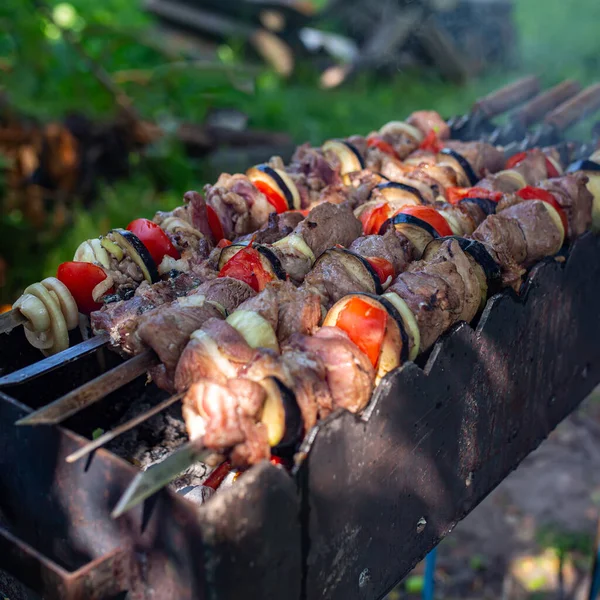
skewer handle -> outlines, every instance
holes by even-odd
[[[581,91],[581,87],[578,82],[571,80],[567,80],[546,91],[534,97],[522,107],[516,110],[511,116],[512,121],[524,127],[528,127],[540,120],[550,112],[577,94]]]
[[[600,109],[600,82],[587,88],[555,109],[544,119],[544,123],[549,126],[561,131],[565,130],[577,121],[586,117]]]
[[[493,92],[476,102],[473,107],[473,111],[483,113],[488,119],[506,112],[511,109],[521,104],[536,95],[540,89],[540,83],[538,78],[534,76],[529,76],[518,80]]]

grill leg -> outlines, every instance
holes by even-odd
[[[425,557],[425,567],[424,584],[422,594],[422,600],[434,600],[435,577],[435,573],[437,553],[437,546]]]

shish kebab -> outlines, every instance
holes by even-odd
[[[23,312],[17,310],[3,317],[0,323],[0,332],[9,330],[17,324],[25,320],[24,312],[28,312],[30,317],[38,316],[34,323],[29,319],[28,328],[38,329],[47,324],[49,318],[59,318],[59,309],[66,314],[65,327],[60,327],[60,342],[51,343],[46,332],[30,335],[35,345],[45,345],[46,354],[59,349],[68,342],[66,334],[66,326],[75,326],[76,314],[72,300],[68,296],[67,291],[55,278],[46,280],[44,285],[49,290],[49,295],[36,284],[23,308]],[[428,129],[433,123],[444,138],[448,135],[448,127],[433,113],[421,111],[408,118],[417,126],[416,130],[407,123],[399,132],[397,122],[383,128],[379,134],[371,134],[366,140],[367,146],[365,156],[370,167],[380,163],[382,152],[388,160],[390,155],[396,158],[400,158],[413,148],[419,136],[418,127]],[[314,177],[310,178],[310,167],[314,160],[314,156],[303,164],[301,159],[296,167],[292,166],[291,170],[292,185],[288,187],[290,180],[287,173],[276,168],[270,168],[270,173],[274,178],[259,169],[252,169],[254,186],[264,193],[269,204],[279,212],[283,199],[289,204],[291,199],[296,207],[299,199],[304,203],[314,190]],[[136,265],[127,260],[127,254],[132,248],[128,241],[134,240],[133,259],[140,259],[135,254],[135,250],[140,247],[139,240],[135,240],[135,236],[128,233],[124,244],[115,244],[115,239],[101,240],[91,240],[81,246],[76,254],[76,258],[100,262],[102,267],[114,263],[113,257],[120,258],[125,254],[125,267],[122,271],[136,271]],[[538,91],[539,83],[535,77],[529,77],[504,87],[477,103],[477,110],[484,109],[488,117],[505,111],[527,99]],[[89,289],[86,289],[80,302],[84,310],[96,302],[90,295],[97,296],[106,290],[112,279],[109,272],[103,276],[101,270],[72,264],[63,266],[62,277],[73,284],[75,280],[84,279]],[[208,202],[197,214],[203,217],[203,224],[198,225],[198,229],[194,229],[188,219],[183,221],[177,217],[166,220],[165,226],[168,233],[175,234],[183,229],[192,234],[195,243],[201,238],[200,231],[210,229],[210,234],[216,237],[223,233],[223,225],[215,209]],[[133,223],[137,231],[143,231],[152,248],[150,253],[155,255],[162,250],[163,255],[173,259],[177,257],[179,250],[165,238],[161,238],[158,228],[154,227],[149,231],[149,225],[140,220]],[[557,87],[539,96],[541,101],[534,105],[530,103],[524,107],[532,123],[541,116],[542,112],[559,104],[567,96]],[[93,340],[80,349],[82,355],[93,350],[102,343],[97,340]],[[236,226],[257,217],[250,214],[242,218],[238,215],[232,215],[237,221]],[[50,304],[53,299],[56,305],[44,315],[40,303]],[[139,266],[142,273],[148,279],[149,272],[157,269],[145,268],[143,264]],[[264,212],[265,201],[256,203],[261,208],[249,212]],[[65,360],[73,360],[77,356],[75,351],[64,356]],[[46,362],[48,370],[61,361],[51,360]],[[334,141],[332,150],[340,150],[339,142]],[[280,182],[287,189],[286,194],[281,194]],[[45,365],[39,365],[39,371],[44,372]],[[189,240],[184,240],[184,246],[189,247]],[[342,145],[341,150],[347,154],[348,150]],[[299,187],[295,188],[298,178],[301,180]],[[123,274],[119,273],[117,279],[123,279]],[[78,288],[81,296],[81,280]],[[435,118],[434,122],[430,121],[432,114]],[[236,177],[225,176],[231,180]],[[396,146],[399,140],[401,147]],[[391,141],[397,142],[392,146]]]
[[[297,333],[291,336],[278,354],[263,348],[249,350],[250,359],[232,378],[226,365],[220,374],[213,369],[209,376],[193,383],[184,397],[183,413],[191,441],[162,462],[137,476],[112,513],[117,517],[163,486],[192,462],[216,454],[229,454],[234,465],[244,467],[276,455],[291,454],[319,416],[339,407],[358,413],[366,407],[378,378],[405,362],[420,336],[423,351],[458,321],[474,319],[481,302],[480,281],[468,256],[486,256],[479,264],[489,261],[504,272],[518,270],[520,282],[526,269],[545,257],[557,254],[567,236],[571,241],[591,225],[593,197],[586,187],[587,176],[578,172],[540,183],[538,200],[526,194],[504,194],[498,204],[499,212],[487,217],[469,238],[444,238],[432,240],[424,250],[423,257],[398,276],[383,295],[350,294],[337,302],[328,312],[321,328],[312,336]],[[552,193],[568,214],[567,229],[552,206],[544,198],[544,192]],[[203,338],[193,336],[182,356],[178,369],[190,369],[186,364]],[[412,313],[413,320],[405,318],[406,306]],[[396,226],[392,218],[382,229]]]
[[[34,376],[50,370],[56,366],[65,362],[73,360],[87,352],[94,350],[97,347],[105,343],[105,339],[93,338],[92,340],[79,345],[79,348],[73,350],[73,352],[67,351],[59,358],[43,361],[14,374],[0,379],[0,384],[7,385],[25,380],[26,378]],[[435,117],[439,123],[439,118],[433,113],[420,113],[420,118],[427,120]],[[323,157],[316,156],[321,159],[321,164],[323,164]],[[86,346],[85,351],[83,346]]]
[[[423,195],[415,188],[400,184],[400,188],[372,184],[366,199],[376,192],[375,199],[362,204],[355,200],[339,205],[325,203],[318,205],[290,236],[299,238],[305,250],[300,256],[286,257],[276,253],[279,249],[278,244],[247,247],[238,243],[218,249],[215,259],[220,278],[209,279],[176,302],[139,314],[139,304],[135,299],[115,305],[117,314],[111,315],[111,308],[92,314],[95,327],[111,331],[117,328],[124,348],[131,353],[141,352],[147,346],[157,354],[147,352],[22,419],[19,424],[56,424],[95,402],[149,368],[155,382],[166,389],[173,389],[173,375],[179,354],[192,332],[213,316],[225,319],[247,337],[266,330],[271,339],[270,346],[276,347],[275,333],[261,314],[254,314],[238,305],[248,298],[252,285],[257,292],[269,281],[277,277],[300,283],[307,276],[299,294],[290,283],[283,291],[288,297],[279,310],[293,315],[297,305],[300,316],[308,294],[313,298],[312,323],[305,326],[305,332],[319,324],[319,301],[325,311],[345,293],[360,290],[376,293],[411,259],[419,258],[426,243],[435,235],[468,234],[484,219],[492,201],[486,198],[461,198],[460,195],[492,196],[500,194],[493,189],[516,189],[546,176],[549,169],[556,168],[541,151],[533,151],[511,169],[482,181],[489,189],[447,187],[449,195],[455,195],[456,205],[435,201],[430,188],[431,205],[425,207]],[[362,221],[366,233],[370,233],[383,208],[399,213],[395,218],[399,230],[403,226],[405,235],[383,237],[374,245],[372,239],[354,242],[361,232],[361,224],[351,211],[351,206],[356,206],[355,213]],[[502,166],[502,153],[485,145],[486,151],[470,160]],[[425,160],[434,158],[429,154],[421,154],[416,160],[421,170]],[[251,270],[243,267],[249,256],[257,263]],[[350,245],[350,252],[343,252],[331,245]],[[156,355],[162,362],[155,368],[149,363]],[[367,285],[357,280],[361,273],[367,273]],[[463,144],[466,149],[482,149],[477,144]],[[391,196],[382,194],[382,190],[395,192]],[[127,379],[122,378],[123,371],[132,376]],[[124,308],[133,303],[130,313]],[[383,251],[385,256],[373,256]]]
[[[204,310],[204,302],[209,295],[211,286],[223,292],[222,280],[208,281],[194,292],[198,302],[191,298],[175,301],[169,306],[147,312],[141,317],[138,332],[140,339],[153,349],[163,362],[150,372],[155,382],[167,389],[185,389],[194,379],[219,370],[220,336],[228,329],[230,334],[225,340],[225,346],[241,336],[242,342],[252,347],[261,346],[278,349],[280,343],[295,332],[308,333],[319,324],[319,309],[316,295],[325,310],[346,294],[356,291],[382,293],[382,278],[365,264],[364,256],[372,261],[374,255],[389,259],[392,274],[404,271],[411,258],[419,258],[425,245],[434,238],[430,231],[437,225],[434,220],[423,223],[424,228],[415,225],[408,205],[393,220],[395,227],[382,236],[368,235],[357,239],[350,246],[350,252],[334,248],[322,254],[318,263],[308,276],[303,293],[299,293],[281,283],[244,302],[220,325],[213,318],[212,327],[196,335],[204,339],[193,354],[191,374],[181,367],[180,355],[191,334],[211,317],[217,317],[217,312]],[[72,413],[71,408],[81,409],[89,404],[90,393],[86,388],[84,395],[88,404],[70,404],[74,397],[69,395],[23,419],[22,424],[56,423]],[[476,211],[471,215],[463,213],[462,228],[459,232],[448,229],[445,233],[470,234],[486,215],[481,206],[494,210],[494,201],[477,198],[458,198],[458,203],[470,205]],[[540,152],[533,152],[516,166],[530,178],[544,173],[544,155]],[[508,179],[492,175],[480,184],[489,186],[513,187],[516,172]],[[109,433],[76,453],[73,459],[79,458],[116,435]],[[550,197],[548,207],[560,221],[566,223],[566,214],[557,202]],[[523,271],[507,269],[503,274],[506,284],[516,285]],[[485,301],[487,285],[484,274],[471,256],[470,260],[480,276],[481,301]],[[544,195],[544,190],[528,187],[519,192],[525,197],[529,194]],[[352,229],[352,216],[333,206],[347,220],[343,230]],[[229,356],[239,354],[238,364],[249,355],[239,349],[224,353]],[[409,358],[413,359],[420,348],[418,343],[412,345]],[[327,230],[317,227],[316,231],[326,235],[321,242],[326,248]],[[420,349],[426,349],[434,341],[424,339]],[[486,188],[477,189],[477,195],[484,195]],[[409,319],[410,311],[404,306],[404,313]],[[179,371],[178,379],[173,376],[176,366]],[[490,260],[482,266],[489,270]],[[132,426],[140,422],[136,417]],[[325,205],[314,211],[325,210]],[[235,366],[229,365],[229,374]]]
[[[15,378],[12,374],[6,377],[2,379],[8,384],[14,381],[17,382],[20,380],[18,378],[19,374],[17,371],[16,376]],[[23,377],[25,377],[26,376],[25,371],[28,371],[27,376],[31,372],[31,368],[30,367],[23,370]],[[140,362],[137,366],[139,368],[144,368],[147,366],[144,362]],[[124,382],[128,381],[134,378],[135,374],[135,372],[132,376],[130,373],[130,377],[126,380],[121,380]],[[101,340],[97,337],[94,339],[93,337],[92,342],[97,342]],[[427,113],[428,118],[432,113]],[[96,345],[101,345],[95,343],[93,347],[96,347]],[[135,365],[131,364],[130,366],[132,367]],[[39,372],[43,372],[40,368]],[[90,344],[90,349],[92,349],[92,347]],[[59,360],[55,363],[58,364]],[[110,374],[106,374],[107,376]],[[108,381],[108,376],[107,379]]]
[[[302,146],[287,169],[278,158],[249,170],[247,175],[222,175],[214,186],[206,186],[204,198],[197,194],[186,195],[187,204],[169,213],[157,215],[154,223],[144,219],[134,220],[126,230],[118,229],[101,238],[82,243],[75,253],[74,261],[59,266],[57,277],[29,287],[24,295],[15,304],[22,318],[27,318],[26,333],[32,344],[51,355],[68,347],[67,331],[76,327],[79,321],[78,311],[87,314],[101,307],[101,302],[125,298],[134,292],[141,282],[154,283],[183,258],[194,264],[204,259],[215,244],[222,240],[254,232],[267,222],[269,215],[308,207],[316,201],[323,201],[328,198],[327,188],[332,195],[343,191],[346,172],[367,165],[379,169],[387,162],[400,160],[423,143],[429,127],[441,127],[440,136],[447,137],[449,130],[439,117],[432,122],[429,115],[417,114],[406,121],[417,119],[424,132],[408,122],[389,123],[378,132],[364,138],[355,135],[352,139],[364,145],[361,153],[350,141],[334,140],[324,143],[323,150]],[[9,317],[15,321],[16,312]]]

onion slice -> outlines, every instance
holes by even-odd
[[[55,277],[48,277],[41,282],[46,288],[56,294],[61,310],[66,322],[67,329],[70,330],[75,329],[79,323],[79,313],[77,305],[70,291],[64,283],[63,283]],[[106,290],[110,289],[111,285]]]

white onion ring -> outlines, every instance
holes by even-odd
[[[28,326],[33,331],[40,332],[48,330],[50,327],[50,317],[44,303],[35,296],[31,294],[23,294],[13,305],[13,307],[19,310],[29,321]]]
[[[92,298],[95,302],[99,302],[102,297],[109,290],[114,286],[114,281],[111,275],[107,275],[105,279],[97,284],[92,291]]]
[[[189,266],[187,259],[176,259],[166,254],[158,267],[158,271],[161,276],[167,273],[172,270],[182,271],[187,271]]]
[[[44,303],[50,317],[50,328],[45,332],[33,332],[30,330],[32,334],[38,336],[35,344],[29,336],[27,337],[31,344],[37,347],[36,343],[42,345],[42,351],[47,355],[57,353],[69,347],[69,338],[65,318],[60,308],[60,304],[52,297],[51,292],[41,283],[36,283],[27,287],[24,292],[26,294],[31,294]]]
[[[49,290],[50,290],[56,294],[60,307],[66,322],[67,329],[70,330],[74,329],[78,326],[79,320],[79,313],[77,305],[69,289],[59,280],[55,277],[47,277],[41,283]]]
[[[49,330],[38,332],[32,331],[27,324],[24,327],[24,331],[26,338],[32,346],[40,350],[45,354],[52,354],[50,350],[54,344],[54,340]]]
[[[196,229],[189,223],[177,217],[168,217],[161,223],[161,227],[166,231],[171,233],[180,230],[186,231],[194,235],[200,239],[204,237],[202,233]]]

